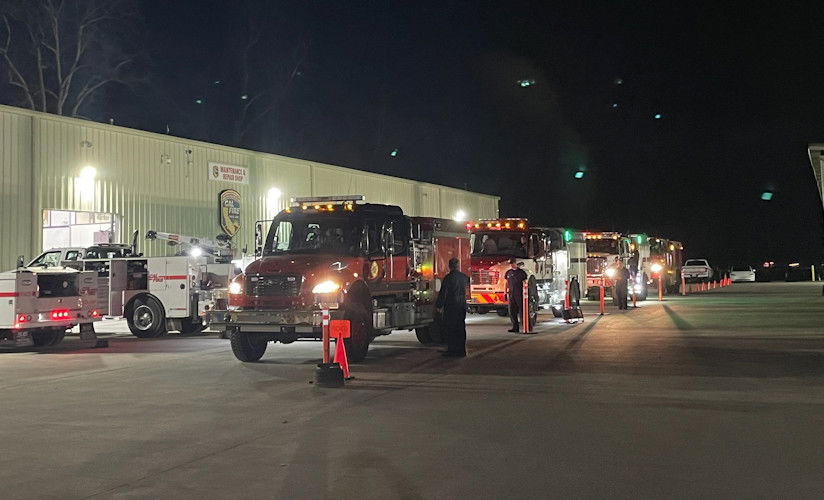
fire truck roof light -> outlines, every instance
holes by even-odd
[[[290,203],[291,201],[292,206],[302,205],[306,206],[308,205],[332,203],[340,204],[345,203],[352,203],[361,201],[365,201],[365,196],[361,195],[335,195],[333,196],[301,197],[291,198]]]

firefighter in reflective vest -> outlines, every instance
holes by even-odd
[[[506,272],[504,277],[507,283],[507,294],[509,306],[509,313],[513,328],[507,331],[511,332],[519,332],[519,317],[522,316],[521,311],[523,299],[523,284],[528,278],[527,273],[518,266],[517,258],[513,257],[509,259],[510,269]],[[528,322],[528,319],[520,318]]]

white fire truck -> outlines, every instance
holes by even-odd
[[[56,345],[62,341],[67,330],[76,325],[81,325],[81,340],[93,340],[95,336],[92,324],[101,318],[96,305],[95,293],[96,275],[91,272],[83,272],[68,268],[21,268],[11,271],[0,273],[0,346],[23,347]]]
[[[634,278],[628,285],[628,293],[634,292],[637,300],[646,300],[648,293],[648,286],[650,282],[651,269],[649,238],[644,234],[638,234],[624,235],[614,232],[587,231],[585,235],[587,246],[587,298],[591,300],[597,300],[599,296],[599,288],[603,282],[605,293],[608,297],[612,295],[613,279],[617,270],[616,262],[620,260],[630,271]]]
[[[213,241],[207,239],[149,230],[147,239],[166,240],[171,246],[182,245],[187,249],[184,255],[165,257],[146,257],[125,251],[112,258],[91,258],[97,255],[87,251],[81,251],[77,260],[62,262],[86,271],[93,271],[97,274],[96,291],[100,316],[115,318],[124,316],[132,333],[137,337],[146,338],[161,336],[172,330],[187,334],[196,333],[205,328],[204,317],[207,311],[226,301],[228,285],[232,272],[231,255],[221,256],[220,253],[229,254],[231,250],[226,240]],[[111,249],[115,247],[134,248],[125,245],[108,245]],[[41,261],[43,256],[56,250],[50,250],[34,260]]]
[[[509,258],[517,258],[517,263],[528,275],[528,297],[530,316],[530,326],[534,326],[539,307],[550,307],[556,316],[561,316],[568,280],[570,284],[570,298],[575,303],[580,296],[579,279],[585,275],[585,246],[582,232],[568,229],[532,227],[526,219],[496,219],[469,222],[465,225],[471,234],[472,261],[471,272],[471,294],[470,307],[472,311],[481,314],[494,310],[501,316],[508,315],[508,298],[506,294],[505,272],[510,269]]]

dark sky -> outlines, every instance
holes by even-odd
[[[646,232],[684,241],[689,257],[708,257],[720,263],[822,259],[822,210],[806,155],[807,142],[824,141],[824,29],[815,15],[817,4],[702,3],[686,2],[570,2],[564,7],[545,2],[266,1],[146,0],[140,3],[144,29],[145,78],[130,90],[114,89],[95,102],[97,118],[116,117],[118,124],[162,132],[168,123],[172,134],[231,144],[234,114],[240,105],[239,49],[252,31],[260,33],[248,66],[256,93],[268,88],[274,111],[256,122],[242,144],[252,148],[501,195],[502,216],[526,216],[543,224]],[[776,192],[770,203],[759,200],[766,188]],[[587,171],[582,180],[572,178],[578,167]],[[533,79],[536,84],[521,88],[520,79]]]

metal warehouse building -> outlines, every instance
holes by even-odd
[[[270,218],[288,204],[291,197],[354,194],[365,194],[367,201],[400,205],[408,215],[446,217],[497,218],[499,197],[308,161],[201,142],[0,105],[0,183],[3,195],[0,199],[0,269],[12,269],[19,254],[30,258],[45,249],[61,246],[85,246],[95,242],[126,241],[133,230],[139,230],[142,238],[149,229],[213,238],[221,232],[219,196],[229,192],[234,215],[239,207],[238,229],[234,241],[234,247],[253,246],[254,221]],[[168,253],[162,242],[141,240],[138,247],[147,255],[164,255]]]

